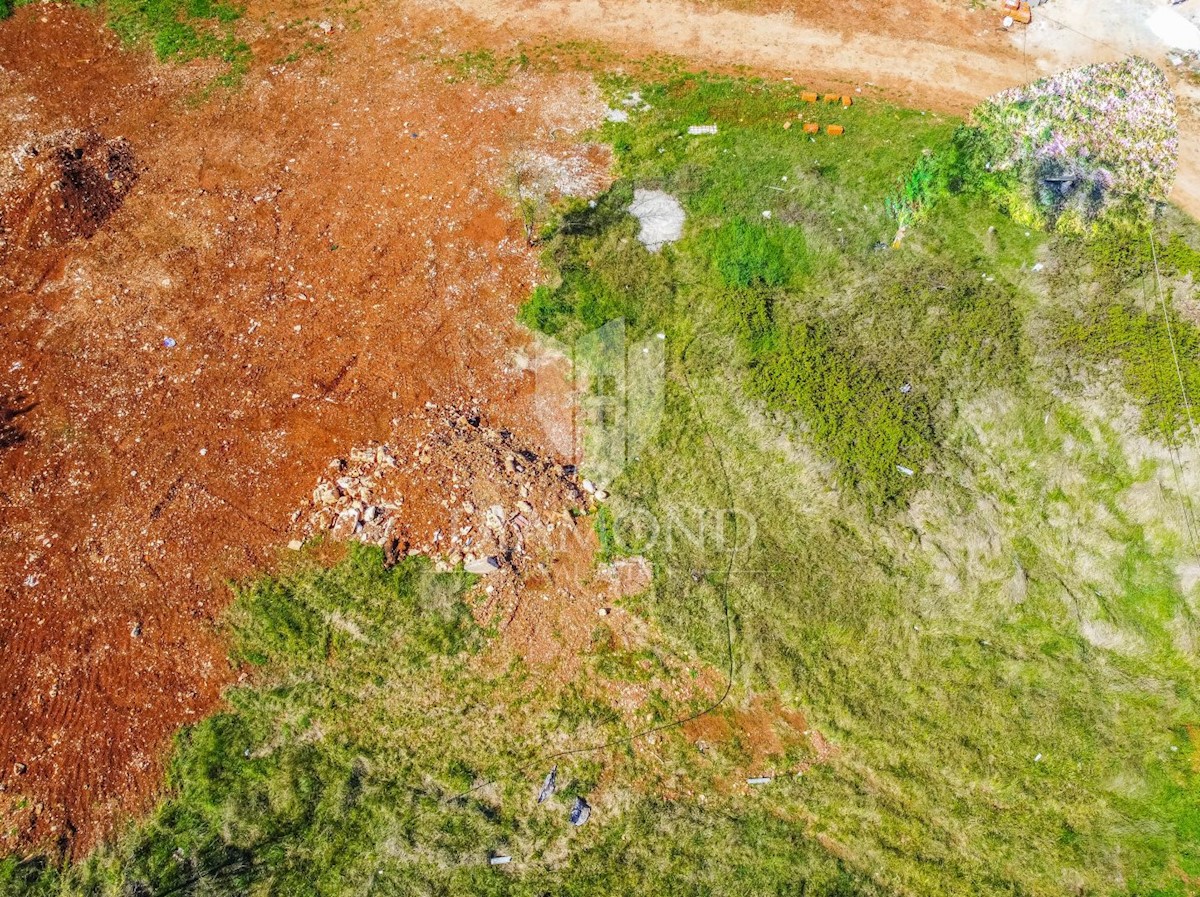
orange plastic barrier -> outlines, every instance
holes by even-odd
[[[818,99],[818,95],[814,92],[802,92],[801,99],[806,102],[810,102],[815,103]]]
[[[829,125],[826,129],[826,133],[832,136],[842,136],[845,132],[844,126],[838,125]]]
[[[819,133],[820,127],[819,123],[814,122],[804,123],[803,128],[804,132],[808,134],[814,134]]]

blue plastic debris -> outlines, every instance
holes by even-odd
[[[544,782],[537,799],[537,803],[540,804],[546,801],[555,793],[557,778],[557,765],[555,765],[545,778]]]
[[[170,337],[165,337],[162,342],[164,347],[169,348],[174,348],[176,345],[176,340]]]
[[[571,810],[569,817],[571,824],[578,827],[584,825],[590,817],[591,808],[587,801],[582,797],[577,797]]]

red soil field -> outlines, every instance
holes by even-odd
[[[519,75],[498,88],[447,82],[447,70],[421,58],[446,47],[446,16],[395,17],[359,28],[265,32],[253,41],[256,60],[276,59],[315,35],[329,48],[285,65],[256,64],[239,90],[196,99],[217,70],[211,65],[169,66],[121,50],[99,16],[64,4],[23,7],[0,28],[0,196],[4,196],[0,256],[0,774],[0,851],[59,842],[77,855],[152,799],[172,732],[213,710],[231,673],[216,624],[231,595],[226,582],[271,567],[300,526],[293,517],[332,458],[392,432],[394,422],[430,400],[474,399],[496,426],[507,426],[538,451],[544,443],[527,374],[512,359],[529,341],[513,320],[536,275],[536,256],[504,190],[515,157],[569,158],[571,170],[607,176],[607,154],[570,136],[598,120],[604,109],[587,77]]]

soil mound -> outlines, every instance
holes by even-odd
[[[79,238],[90,239],[120,207],[138,177],[135,155],[128,141],[120,137],[107,139],[93,130],[71,129],[54,134],[18,149],[13,155],[17,170],[16,182],[0,205],[0,259],[15,250],[46,248]]]

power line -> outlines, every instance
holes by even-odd
[[[1184,402],[1193,443],[1196,444],[1195,428],[1189,400],[1170,321],[1170,316],[1161,285],[1161,275],[1158,260],[1152,222],[1147,229],[1155,272],[1156,290],[1162,312],[1171,350],[1178,382]],[[1164,435],[1171,461],[1186,532],[1193,551],[1197,546],[1195,517],[1190,498],[1183,486],[1183,461],[1168,420],[1164,429]],[[1160,382],[1160,387],[1165,385]]]

